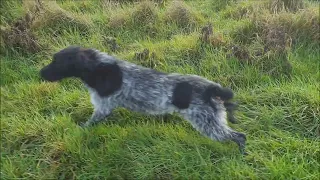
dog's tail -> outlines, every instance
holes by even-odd
[[[225,106],[226,110],[228,113],[228,120],[232,123],[237,123],[237,121],[235,117],[234,116],[234,109],[235,111],[237,107],[237,103],[227,102],[232,99],[234,95],[231,89],[218,86],[209,86],[205,91],[204,96],[204,100],[209,103],[212,108],[216,111],[216,104],[213,100],[212,98],[218,98],[223,101],[224,101],[223,104]]]
[[[209,100],[213,97],[217,97],[221,99],[223,101],[227,101],[232,99],[234,95],[231,89],[217,86],[211,86],[207,88],[204,93],[204,99],[207,101],[211,101]]]

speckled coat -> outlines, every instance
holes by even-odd
[[[86,85],[89,91],[94,110],[92,117],[83,125],[86,127],[93,125],[104,119],[116,108],[123,107],[136,112],[158,115],[176,112],[192,124],[192,126],[202,134],[214,140],[222,141],[227,140],[232,140],[238,144],[241,152],[244,153],[246,137],[243,133],[237,132],[231,129],[227,124],[226,109],[224,105],[224,101],[230,100],[233,96],[232,92],[223,87],[219,84],[208,80],[202,77],[194,75],[170,74],[160,72],[121,60],[94,49],[85,49],[78,47],[68,47],[55,54],[52,63],[45,67],[41,71],[41,76],[45,79],[51,81],[56,81],[68,77],[76,77],[81,79]]]

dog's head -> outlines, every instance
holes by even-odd
[[[72,77],[78,77],[88,85],[96,90],[101,96],[105,96],[114,92],[120,88],[122,83],[122,73],[120,67],[116,64],[115,59],[109,56],[104,56],[104,62],[100,61],[98,57],[98,51],[91,49],[86,49],[79,47],[71,46],[54,54],[53,59],[51,63],[45,67],[41,69],[40,73],[42,78],[51,82],[60,80],[65,78]]]
[[[79,77],[84,73],[93,68],[95,64],[96,54],[95,50],[89,49],[84,49],[80,47],[72,46],[70,46],[54,54],[52,62],[48,65],[41,69],[40,73],[42,78],[49,81],[56,81],[69,77]]]

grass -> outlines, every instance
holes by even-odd
[[[109,1],[97,0],[77,2],[73,1],[27,1],[1,1],[0,12],[6,12],[1,14],[1,55],[1,179],[315,179],[319,178],[320,141],[319,50],[319,1],[264,0],[257,4],[253,1],[216,0],[190,1]],[[50,83],[42,81],[38,73],[41,67],[50,62],[53,53],[72,44],[98,49],[120,58],[165,72],[176,72],[186,74],[196,74],[230,87],[235,91],[235,99],[240,105],[236,115],[240,123],[230,126],[247,134],[248,141],[247,148],[249,155],[245,156],[240,155],[235,144],[231,142],[218,143],[202,136],[178,115],[152,116],[145,115],[118,108],[105,123],[84,130],[77,125],[90,117],[92,109],[87,91],[78,80],[68,79],[58,83]]]

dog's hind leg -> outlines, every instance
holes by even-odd
[[[235,131],[228,127],[226,119],[226,113],[224,110],[220,110],[215,112],[211,107],[196,106],[192,106],[187,109],[180,112],[183,116],[186,119],[191,123],[194,128],[198,130],[201,134],[208,137],[213,140],[222,141],[230,140],[236,142],[239,147],[239,149],[242,154],[246,154],[245,151],[245,146],[246,138],[245,134],[238,132]]]
[[[245,155],[247,155],[246,151],[245,150],[246,139],[246,135],[240,132],[232,131],[231,136],[231,140],[235,142],[239,147],[240,152]]]
[[[234,116],[234,112],[237,108],[238,105],[236,103],[228,102],[224,102],[224,106],[225,106],[227,112],[227,116],[229,121],[234,124],[238,122],[236,118]]]

